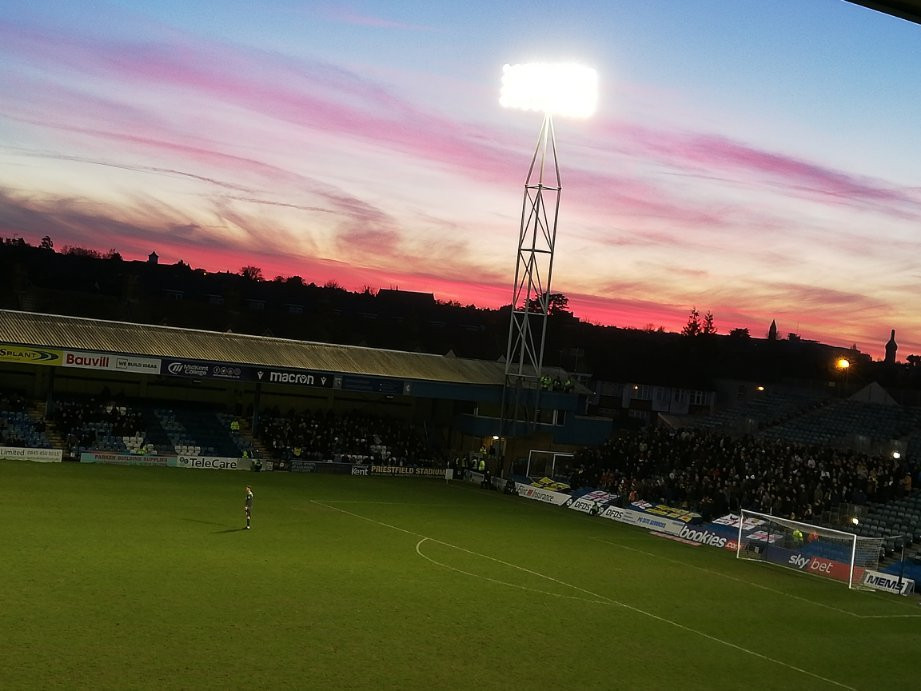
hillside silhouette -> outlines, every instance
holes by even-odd
[[[21,238],[4,239],[0,246],[0,307],[8,309],[304,340],[496,360],[505,355],[511,307],[487,309],[436,300],[432,294],[386,289],[351,292],[332,282],[319,286],[300,276],[264,278],[259,267],[241,267],[238,271],[208,272],[183,263],[160,264],[154,253],[148,261],[126,261],[114,250],[103,252],[71,246],[57,252],[48,236],[36,247]],[[856,349],[804,340],[794,335],[768,337],[767,324],[763,336],[736,328],[727,335],[712,333],[720,315],[695,323],[696,308],[682,333],[602,326],[582,321],[565,309],[566,299],[561,295],[549,319],[545,365],[559,366],[588,380],[635,382],[708,389],[716,378],[766,382],[790,382],[820,386],[841,386],[842,373],[834,368],[837,358],[846,357],[851,364],[847,376],[850,390],[870,381],[880,382],[899,400],[918,404],[921,387],[921,356],[909,355],[900,362],[876,362]]]

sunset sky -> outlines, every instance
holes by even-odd
[[[741,327],[762,338],[774,318],[781,333],[864,350],[879,359],[891,328],[896,329],[900,360],[921,349],[921,27],[839,0],[606,0],[579,2],[195,1],[56,2],[7,0],[0,5],[0,234],[101,250],[116,249],[128,260],[157,254],[213,271],[259,265],[266,277],[297,275],[319,284],[332,280],[351,290],[387,288],[433,292],[438,299],[495,308],[511,301],[523,185],[540,126],[540,114],[502,110],[497,100],[503,63],[568,60],[596,67],[601,95],[594,119],[555,121],[563,185],[553,282],[578,317],[601,324],[680,331],[692,307],[713,312],[720,334]]]

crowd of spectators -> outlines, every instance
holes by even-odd
[[[83,450],[119,450],[124,447],[123,443],[117,445],[115,440],[120,440],[127,437],[143,439],[145,434],[145,422],[141,411],[106,399],[87,399],[61,400],[55,402],[51,418],[65,444],[65,453],[75,457]]]
[[[414,426],[399,420],[359,412],[337,413],[328,410],[296,412],[291,411],[285,416],[274,410],[262,415],[258,435],[273,457],[289,461],[297,459],[307,460],[378,463],[401,466],[431,466],[433,461],[422,436]]]
[[[911,491],[913,475],[920,469],[910,467],[904,460],[890,456],[876,456],[830,448],[800,445],[748,436],[736,438],[701,430],[676,430],[649,428],[617,436],[600,446],[578,451],[574,457],[572,487],[596,487],[632,500],[638,498],[690,509],[709,519],[745,508],[807,522],[844,502],[861,505],[892,500]]]

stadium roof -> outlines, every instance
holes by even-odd
[[[916,23],[921,23],[921,0],[849,0],[850,2],[878,11]]]
[[[500,385],[504,384],[504,363],[438,355],[274,338],[64,316],[0,310],[0,343],[165,358],[181,358],[223,363],[324,371],[335,373],[377,376],[461,384]]]

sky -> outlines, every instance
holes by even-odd
[[[57,250],[74,245],[140,259],[155,250],[162,261],[218,271],[258,265],[266,278],[297,275],[320,285],[332,281],[350,290],[393,288],[434,293],[437,299],[494,308],[511,303],[525,179],[543,116],[499,107],[502,65],[535,61],[573,61],[596,68],[599,76],[598,112],[589,120],[554,119],[562,188],[551,290],[564,293],[575,316],[597,324],[680,331],[692,307],[713,313],[720,334],[741,327],[762,338],[775,319],[780,333],[862,350],[879,359],[894,328],[901,360],[921,347],[921,26],[838,0],[644,0],[484,2],[161,0],[75,2],[0,1],[0,237],[52,238]]]

